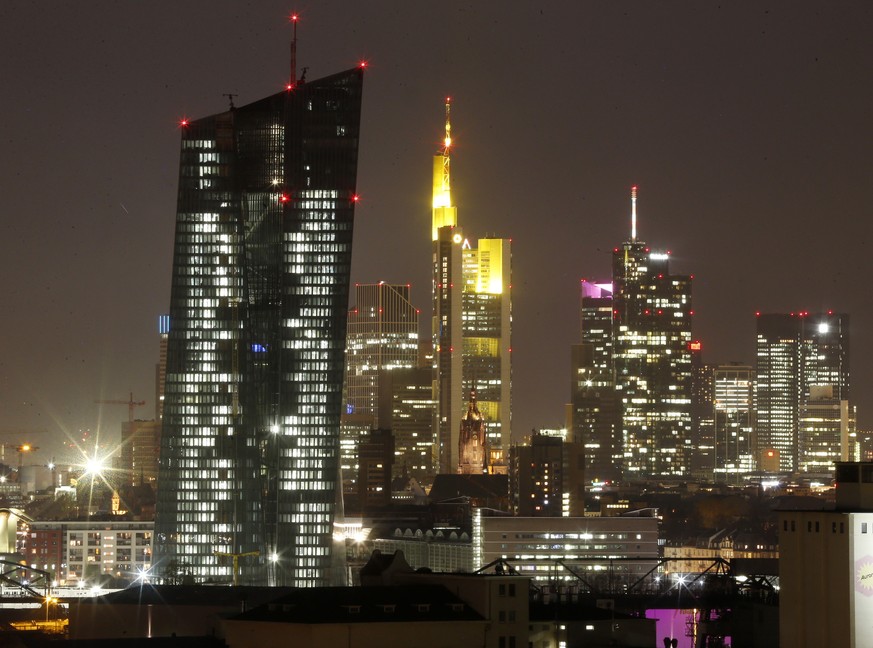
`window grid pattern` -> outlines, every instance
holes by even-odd
[[[357,69],[315,81],[228,112],[191,122],[183,132],[159,481],[154,552],[159,573],[176,570],[200,581],[229,582],[233,577],[232,554],[251,554],[240,559],[240,583],[309,586],[331,584],[332,525],[337,502],[338,440],[352,236],[362,72]]]

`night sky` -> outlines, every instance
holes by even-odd
[[[639,238],[673,255],[671,270],[694,275],[694,336],[703,342],[705,362],[754,361],[755,311],[832,310],[851,313],[852,389],[863,427],[873,426],[873,307],[870,260],[873,90],[873,2],[691,2],[323,1],[80,2],[3,0],[0,4],[0,224],[0,322],[0,443],[32,441],[41,447],[33,462],[61,457],[60,442],[87,430],[115,440],[128,408],[94,403],[97,399],[147,400],[138,417],[153,417],[158,314],[168,312],[180,137],[177,121],[225,111],[230,92],[239,106],[281,90],[289,75],[290,12],[300,12],[298,61],[310,80],[369,61],[364,93],[353,282],[409,282],[426,331],[430,313],[430,162],[442,138],[444,96],[453,96],[453,190],[465,235],[513,238],[513,431],[517,439],[534,427],[559,427],[569,395],[569,347],[578,340],[578,280],[609,278],[611,249],[629,236],[629,187],[639,184]]]

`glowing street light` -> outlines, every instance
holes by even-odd
[[[49,611],[51,603],[57,603],[58,599],[50,596],[45,597],[46,612],[46,616],[45,620],[47,624],[49,620]]]

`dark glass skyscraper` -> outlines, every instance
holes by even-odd
[[[331,584],[332,536],[338,493],[338,450],[363,72],[358,67],[315,81],[293,84],[288,91],[183,125],[160,470],[154,549],[157,573],[190,573],[196,580],[231,581],[238,560],[240,583],[314,586]]]

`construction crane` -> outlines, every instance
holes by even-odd
[[[134,411],[135,407],[146,405],[146,401],[134,401],[132,392],[130,392],[129,400],[126,401],[122,400],[96,400],[95,403],[100,404],[104,404],[127,405],[129,409],[129,422],[134,422]]]
[[[40,448],[29,443],[18,444],[10,443],[0,444],[0,447],[2,447],[4,460],[5,458],[5,449],[10,448],[15,449],[18,454],[18,472],[20,476],[23,465],[23,458],[25,453],[36,451]]]
[[[233,586],[239,586],[239,576],[240,572],[239,567],[239,560],[241,557],[254,556],[259,556],[260,552],[256,550],[242,553],[232,553],[215,551],[214,555],[218,557],[231,557],[233,566]]]

